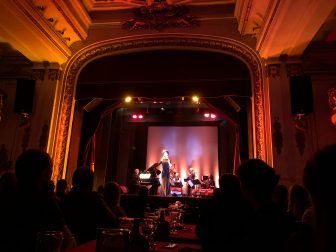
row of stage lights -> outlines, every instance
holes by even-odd
[[[200,100],[198,96],[192,96],[191,98],[192,102],[198,104]],[[128,97],[125,97],[124,101],[127,103],[131,103],[133,99],[134,98],[130,96],[126,96]],[[184,101],[185,99],[185,97],[181,97],[181,100]],[[153,103],[158,103],[155,101],[153,101]],[[139,100],[141,99],[139,98],[138,98]]]
[[[205,113],[203,114],[204,118],[209,119],[216,119],[217,117],[217,115],[213,113]],[[131,114],[131,118],[134,120],[140,120],[144,119],[144,115],[142,114]]]
[[[207,112],[203,114],[204,118],[208,119],[213,120],[217,118],[217,114]],[[136,120],[142,120],[144,119],[144,115],[142,114],[131,114],[131,119]],[[191,98],[192,102],[198,104],[200,99],[199,98],[198,96],[192,96]],[[133,99],[132,97],[128,96],[123,100],[127,103],[130,103]],[[181,97],[182,101],[184,100],[184,97]],[[157,103],[155,100],[153,103]]]

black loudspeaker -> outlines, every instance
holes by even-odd
[[[35,87],[35,82],[34,80],[20,79],[18,81],[17,79],[16,94],[14,108],[14,112],[20,114],[27,114],[32,115],[34,97]]]
[[[312,87],[311,80],[310,76],[304,75],[300,75],[302,76],[294,76],[290,78],[290,82],[291,104],[291,111],[293,115],[305,115],[309,114],[313,112],[313,100]]]

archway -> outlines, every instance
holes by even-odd
[[[271,163],[271,151],[268,152],[266,148],[266,141],[270,130],[266,125],[265,121],[268,109],[265,105],[265,101],[263,71],[261,61],[257,53],[246,45],[234,40],[224,38],[208,36],[192,35],[166,34],[168,35],[155,35],[131,37],[109,40],[96,43],[82,49],[71,58],[66,66],[62,80],[63,92],[61,95],[61,99],[57,121],[57,130],[54,145],[54,170],[53,179],[61,178],[64,174],[65,168],[67,164],[68,146],[70,141],[74,102],[74,95],[78,76],[84,66],[95,59],[109,55],[113,55],[139,51],[162,49],[174,49],[211,51],[231,55],[243,61],[247,66],[250,72],[252,88],[252,109],[253,143],[253,157],[259,158]]]

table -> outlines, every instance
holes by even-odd
[[[177,252],[182,248],[189,248],[196,249],[200,250],[201,248],[200,241],[196,234],[195,229],[196,231],[196,225],[191,225],[185,224],[185,229],[183,230],[178,230],[175,232],[170,234],[169,239],[169,241],[156,241],[156,251],[159,252]],[[96,248],[96,240],[92,240],[94,241],[91,241],[74,248],[68,249],[64,252],[95,252]],[[177,245],[173,248],[169,248],[165,247],[170,243],[173,243]]]
[[[178,252],[180,249],[185,248],[189,248],[199,250],[201,249],[201,245],[200,244],[182,243],[174,243],[177,245],[173,248],[169,248],[165,247],[170,243],[166,242],[156,242],[156,251],[159,252]],[[94,240],[87,243],[81,245],[77,247],[65,250],[67,251],[65,252],[95,252],[96,250],[96,240]]]
[[[173,241],[185,243],[200,243],[200,240],[196,234],[196,225],[186,224],[184,224],[185,229],[181,230],[178,230],[173,233],[170,234],[169,239],[171,241]]]

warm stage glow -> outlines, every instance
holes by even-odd
[[[210,114],[209,113],[205,113],[204,116],[205,118],[209,118],[210,116]]]
[[[164,149],[169,151],[169,157],[173,166],[173,169],[180,173],[182,180],[186,178],[189,168],[193,167],[196,172],[197,179],[201,179],[203,175],[213,174],[217,186],[218,184],[219,171],[218,164],[218,129],[214,126],[195,126],[191,127],[161,126],[151,126],[148,128],[147,157],[147,167],[148,167],[159,161],[162,155],[162,150]],[[184,182],[184,189],[187,189]],[[159,166],[160,170],[163,167]]]
[[[134,119],[137,119],[139,117],[136,115],[132,115],[133,120]]]
[[[215,119],[217,117],[216,114],[212,114],[209,116],[213,119]]]
[[[194,96],[193,95],[192,100],[194,103],[198,103],[199,101],[199,97],[198,96]]]
[[[128,96],[125,98],[125,102],[128,103],[130,103],[132,101],[132,97]]]

